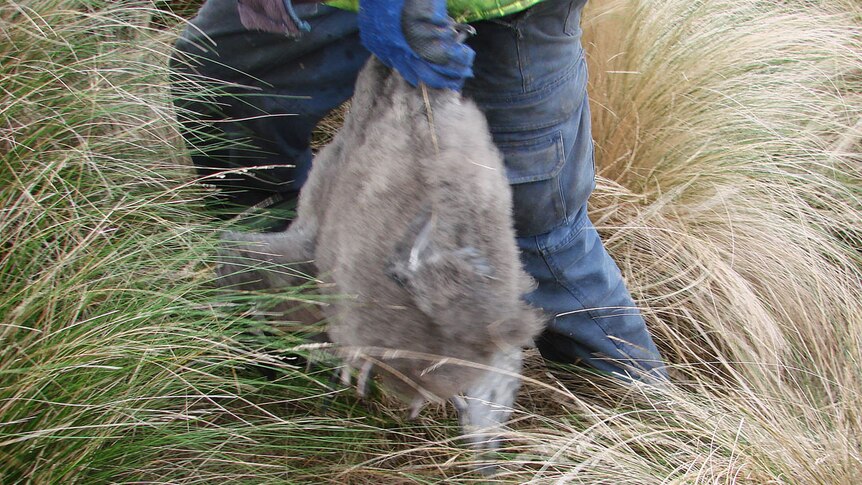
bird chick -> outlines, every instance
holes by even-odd
[[[299,198],[298,217],[285,232],[264,234],[225,233],[218,271],[221,284],[246,289],[289,287],[297,283],[296,273],[272,270],[274,266],[292,265],[296,272],[314,274],[331,294],[338,295],[326,309],[329,337],[338,345],[347,365],[358,370],[361,389],[373,373],[417,414],[426,401],[453,400],[468,440],[480,451],[494,450],[504,422],[508,419],[520,381],[522,347],[530,345],[544,323],[537,312],[521,298],[534,287],[521,265],[513,231],[511,192],[500,152],[493,144],[485,117],[473,103],[453,91],[413,87],[373,57],[359,75],[351,108],[336,138],[319,153]]]

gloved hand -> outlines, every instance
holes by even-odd
[[[257,30],[274,33],[283,34],[289,37],[297,38],[304,32],[308,32],[310,28],[309,24],[299,18],[293,8],[291,0],[237,0],[237,6],[241,22],[246,29]]]
[[[445,0],[360,0],[358,21],[361,40],[364,46],[388,66],[395,69],[411,84],[415,86],[422,82],[431,87],[451,89],[460,91],[466,78],[472,76],[472,63],[476,53],[462,42],[472,28],[460,26],[447,16]]]

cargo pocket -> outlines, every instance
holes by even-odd
[[[541,136],[513,140],[512,134],[495,134],[495,140],[497,145],[504,154],[507,176],[513,192],[513,213],[516,232],[519,237],[542,234],[560,225],[566,220],[567,210],[560,179],[566,160],[562,133],[558,130]]]

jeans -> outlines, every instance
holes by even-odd
[[[585,56],[580,42],[580,14],[586,0],[547,0],[517,14],[473,24],[478,33],[467,41],[476,52],[473,77],[466,82],[463,93],[474,100],[487,117],[494,141],[502,151],[513,194],[515,229],[524,267],[538,281],[538,288],[525,298],[546,312],[550,322],[536,343],[544,358],[565,363],[581,363],[628,378],[664,378],[663,362],[613,260],[609,256],[587,215],[587,200],[595,184]],[[299,14],[312,25],[312,31],[296,41],[272,34],[244,30],[236,13],[236,0],[208,0],[178,41],[174,59],[176,100],[195,164],[201,175],[210,176],[228,169],[249,168],[241,173],[233,171],[223,178],[212,177],[207,180],[223,189],[223,201],[245,206],[257,203],[273,194],[292,199],[301,187],[311,166],[310,135],[317,122],[351,96],[356,76],[370,54],[360,45],[355,14],[324,6],[298,5]],[[196,98],[182,88],[182,75],[217,81],[224,87],[224,95]]]

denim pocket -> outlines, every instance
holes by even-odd
[[[587,0],[575,0],[570,3],[569,9],[566,15],[564,26],[564,31],[567,36],[580,37],[581,34],[580,25],[581,12]]]
[[[566,220],[567,210],[560,179],[566,160],[562,133],[558,130],[539,136],[519,138],[517,133],[497,134],[495,142],[504,155],[507,175],[513,194],[513,213],[516,232],[521,237],[545,233],[560,225]]]

